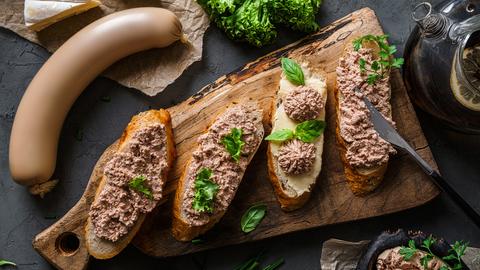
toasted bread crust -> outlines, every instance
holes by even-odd
[[[347,182],[350,188],[354,194],[358,196],[362,196],[366,195],[376,189],[382,181],[388,165],[388,162],[384,164],[373,169],[370,173],[366,174],[362,174],[357,170],[351,166],[346,157],[347,149],[347,145],[341,135],[340,130],[340,104],[339,100],[340,96],[339,97],[340,93],[337,82],[335,79],[334,94],[335,99],[336,121],[336,137],[338,145],[340,156],[342,161]],[[344,51],[344,55],[350,50],[346,47]]]
[[[190,165],[192,158],[190,158],[186,165],[180,178],[178,181],[173,208],[172,225],[172,236],[179,241],[190,241],[201,235],[205,233],[212,228],[215,224],[219,222],[226,212],[228,208],[215,214],[211,216],[209,222],[203,225],[199,226],[193,226],[185,221],[182,217],[182,196],[186,188],[186,182],[187,170]],[[229,108],[227,108],[219,113],[213,122],[207,128],[204,133],[208,131],[210,127],[217,119],[221,115]],[[248,163],[252,160],[256,152],[255,150],[249,158]],[[258,150],[260,143],[258,143],[257,150]],[[245,171],[241,172],[245,174]]]
[[[186,175],[187,169],[190,165],[191,161],[191,157],[186,165],[181,177],[178,182],[175,197],[173,209],[172,226],[172,233],[175,239],[182,241],[190,241],[199,235],[203,234],[214,226],[221,218],[224,215],[225,211],[213,216],[209,223],[205,224],[201,226],[192,226],[183,220],[181,216],[182,194],[185,189],[186,181]]]
[[[172,168],[175,157],[175,146],[170,115],[166,110],[161,109],[159,110],[150,110],[134,116],[122,134],[117,144],[117,149],[120,149],[129,139],[134,132],[146,125],[147,123],[159,122],[165,125],[167,149],[167,168],[162,176],[163,179],[167,179],[168,172]],[[95,235],[90,217],[88,217],[85,229],[86,246],[89,254],[98,259],[108,259],[113,257],[119,253],[129,244],[140,228],[147,214],[141,214],[135,224],[131,229],[128,234],[117,241],[113,242],[99,238]],[[102,178],[99,186],[96,191],[95,200],[97,199],[106,182],[106,177],[102,176]]]

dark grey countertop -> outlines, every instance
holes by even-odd
[[[25,188],[16,184],[11,180],[8,169],[8,142],[14,114],[23,93],[33,76],[49,56],[45,50],[24,40],[6,29],[0,29],[0,258],[12,260],[18,264],[18,269],[50,269],[49,264],[33,250],[31,243],[34,236],[60,218],[77,202],[86,186],[92,167],[105,148],[119,136],[132,115],[149,107],[165,107],[182,101],[215,79],[270,51],[292,42],[302,35],[282,31],[280,40],[275,45],[260,49],[232,42],[213,25],[207,32],[204,45],[203,60],[194,64],[177,81],[156,97],[150,98],[133,89],[127,89],[108,79],[99,78],[94,81],[76,102],[65,123],[60,144],[57,174],[62,181],[44,200],[31,196]],[[129,247],[116,258],[106,261],[91,260],[90,269],[231,269],[247,258],[265,249],[265,261],[270,262],[279,257],[285,258],[284,269],[318,269],[322,243],[325,239],[336,238],[351,240],[370,239],[385,229],[400,228],[420,230],[442,236],[449,240],[468,240],[473,246],[480,246],[480,229],[475,227],[443,194],[434,200],[421,207],[381,217],[341,224],[285,235],[262,241],[223,248],[175,258],[158,259],[145,256],[133,247]],[[441,172],[476,209],[480,210],[478,195],[480,190],[480,136],[461,134],[448,130],[419,111],[421,123]],[[404,44],[413,25],[410,19],[411,0],[384,1],[368,0],[326,0],[321,9],[319,19],[321,25],[325,25],[355,10],[367,6],[375,10],[386,33],[391,35],[390,42],[398,45],[399,53],[403,52]],[[84,133],[82,141],[75,140],[75,133],[80,129]],[[108,103],[101,101],[101,97],[107,95],[112,99]]]

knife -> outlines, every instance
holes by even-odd
[[[398,133],[391,123],[384,118],[384,117],[368,99],[364,94],[363,96],[363,100],[370,113],[370,118],[376,131],[380,136],[382,138],[396,147],[408,153],[417,163],[423,170],[427,174],[431,177],[433,181],[443,192],[447,194],[452,201],[467,214],[467,215],[480,229],[480,215],[451,187],[449,183],[444,180],[440,173],[436,171],[422,158],[418,154]],[[354,91],[361,92],[357,87]]]

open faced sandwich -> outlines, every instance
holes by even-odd
[[[376,36],[368,35],[355,40],[353,45],[349,42],[343,56],[339,60],[339,64],[336,71],[337,75],[335,91],[336,103],[337,125],[336,135],[347,181],[354,194],[359,195],[364,195],[374,190],[383,179],[389,160],[390,155],[395,154],[395,149],[376,132],[370,119],[369,112],[363,100],[363,96],[367,97],[370,101],[387,119],[391,121],[391,107],[390,102],[391,92],[389,79],[391,67],[395,67],[402,64],[391,57],[394,46],[389,46],[386,42],[386,36]]]
[[[356,270],[402,270],[406,269],[413,270],[444,270],[457,269],[470,270],[461,259],[464,254],[468,244],[462,241],[457,241],[452,245],[442,239],[417,231],[412,231],[406,232],[401,229],[394,231],[386,231],[382,233],[370,242],[369,245],[362,255],[357,265]]]
[[[133,117],[118,142],[116,151],[111,158],[105,165],[103,175],[90,210],[86,228],[86,245],[89,253],[97,259],[107,259],[113,257],[125,248],[139,229],[147,213],[151,212],[164,197],[163,193],[168,173],[174,161],[175,151],[170,115],[167,110],[149,110]]]
[[[172,233],[177,240],[184,241],[189,241],[206,232],[220,220],[227,210],[235,195],[242,180],[245,170],[256,152],[263,139],[264,131],[262,120],[262,111],[254,102],[241,105],[233,105],[217,118],[207,131],[198,138],[196,151],[194,150],[182,176],[179,180],[174,203]]]
[[[327,90],[325,78],[305,64],[300,65],[288,58],[282,58],[282,72],[279,89],[272,108],[272,133],[265,139],[269,141],[267,155],[269,176],[282,209],[288,211],[298,209],[308,200],[312,189],[321,171],[323,146],[324,138],[323,133],[325,126],[325,108],[327,96]]]

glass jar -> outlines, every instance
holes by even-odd
[[[434,8],[427,2],[421,3],[414,8],[412,16],[417,25],[410,36],[405,51],[404,80],[410,97],[415,104],[423,110],[455,129],[470,133],[480,133],[480,31],[480,0],[460,1],[447,1]]]

